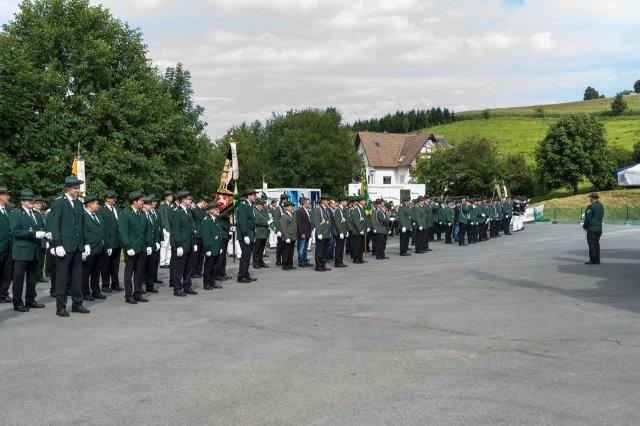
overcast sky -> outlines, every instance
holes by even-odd
[[[233,124],[267,118],[271,113],[302,108],[336,106],[347,122],[415,108],[447,107],[456,111],[580,100],[587,84],[609,96],[631,87],[640,77],[640,0],[432,0],[91,0],[92,4],[102,3],[118,18],[142,30],[152,61],[163,70],[181,61],[192,73],[196,102],[206,108],[207,133],[214,139],[224,134]],[[0,0],[0,22],[7,22],[17,10],[18,1]]]

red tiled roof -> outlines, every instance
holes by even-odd
[[[355,144],[356,150],[360,144],[362,145],[368,160],[369,165],[373,167],[380,167],[391,168],[409,166],[417,156],[421,149],[428,140],[437,141],[435,136],[431,134],[400,134],[388,133],[358,132]]]

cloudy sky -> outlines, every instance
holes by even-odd
[[[346,122],[380,116],[393,111],[442,106],[458,111],[506,106],[528,105],[579,100],[588,84],[609,96],[631,87],[640,77],[640,24],[640,1],[632,0],[226,0],[90,0],[94,4],[101,3],[120,19],[142,30],[153,62],[162,69],[180,62],[191,70],[197,102],[206,108],[207,132],[213,138],[221,136],[234,124],[268,117],[271,113],[301,108],[335,106],[342,112]],[[7,22],[17,10],[18,1],[0,0],[0,22]]]

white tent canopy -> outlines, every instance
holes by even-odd
[[[636,164],[628,167],[616,170],[615,174],[616,174],[619,186],[640,186],[640,164]]]

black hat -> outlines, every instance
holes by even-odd
[[[322,194],[320,198],[321,200],[325,199],[327,200],[331,199],[330,195],[326,194]]]
[[[130,202],[133,201],[143,198],[145,196],[139,191],[134,191],[129,193],[128,199]]]
[[[285,193],[284,193],[280,195],[280,200],[289,199],[289,195]]]
[[[107,199],[114,199],[117,197],[117,193],[113,190],[106,190],[104,194],[104,198]]]
[[[154,194],[150,194],[150,196],[152,199],[152,201],[158,201],[160,200],[159,197]]]
[[[178,200],[191,196],[190,192],[186,190],[181,190],[183,191],[179,191],[176,195],[176,197]]]
[[[256,195],[256,191],[253,189],[246,189],[243,194],[245,197],[251,195]]]
[[[402,202],[411,201],[411,197],[409,196],[404,196],[406,197],[402,197]]]
[[[257,198],[256,203],[256,204],[265,205],[265,200],[261,198]]]
[[[203,200],[208,202],[208,203],[212,201],[212,198],[211,197],[207,195],[204,195],[200,198]]]
[[[35,201],[35,197],[36,198],[32,190],[30,189],[24,189],[20,191],[19,198],[21,200],[28,200]]]
[[[219,203],[212,201],[213,202],[209,202],[207,206],[207,210],[210,210],[215,208],[218,209],[219,207]]]
[[[275,198],[271,198],[270,201],[271,205],[273,203],[277,203],[278,201],[279,200]]]
[[[83,204],[86,205],[92,202],[97,200],[97,197],[92,195],[87,195],[84,197]]]
[[[599,198],[599,194],[594,192],[593,192],[589,194],[589,198],[594,198],[598,199]]]
[[[172,195],[176,195],[170,190],[168,189],[164,191],[163,196],[164,197]]]
[[[0,185],[0,194],[8,194],[8,188],[6,186],[2,185]]]
[[[65,186],[69,187],[70,186],[78,186],[84,183],[84,181],[78,179],[77,176],[67,176],[65,179]]]
[[[287,201],[284,203],[284,207],[293,206],[294,206],[294,203],[290,201]]]
[[[149,195],[144,197],[143,198],[143,203],[146,204],[151,204],[153,200],[153,197]]]

